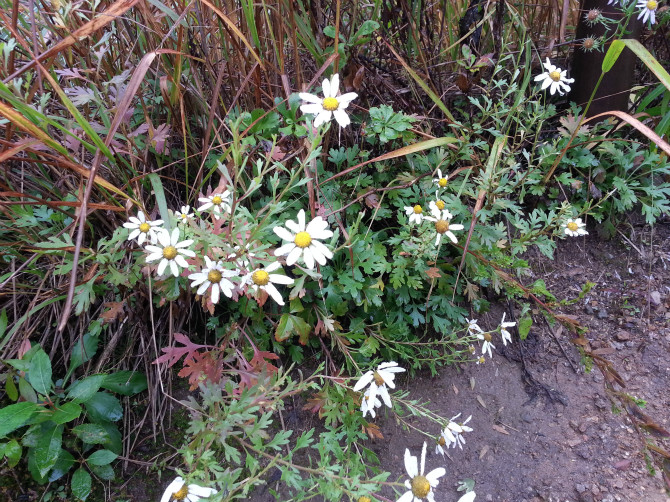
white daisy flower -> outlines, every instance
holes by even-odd
[[[454,421],[461,415],[460,413],[455,416],[451,418],[449,423],[446,429],[451,431],[455,439],[453,443],[450,446],[456,447],[457,445],[461,450],[466,442],[463,433],[468,432],[472,432],[472,428],[466,425],[472,418],[471,414],[464,422],[460,423]]]
[[[194,213],[192,213],[189,205],[184,205],[186,206],[181,206],[181,210],[177,212],[175,212],[175,215],[179,223],[185,223],[194,216]]]
[[[656,9],[658,8],[658,2],[655,0],[638,0],[636,7],[641,10],[637,18],[638,19],[642,18],[645,24],[649,18],[650,24],[654,25],[656,21],[655,16]]]
[[[576,219],[568,219],[562,226],[564,229],[564,233],[572,237],[577,237],[581,235],[588,235],[588,233],[585,229],[586,224],[582,222],[581,217]]]
[[[472,336],[477,334],[478,333],[483,333],[483,331],[479,325],[478,326],[478,321],[474,319],[470,320],[466,319],[466,320],[468,324],[467,331],[468,335]]]
[[[405,486],[409,491],[402,495],[397,502],[421,502],[424,498],[430,502],[435,502],[433,489],[439,485],[439,478],[446,474],[446,469],[439,467],[424,475],[426,451],[427,446],[424,442],[422,451],[420,469],[418,467],[417,457],[411,455],[409,449],[406,449],[404,459],[405,467],[410,479],[405,481]]]
[[[443,457],[445,454],[445,450],[449,448],[453,444],[455,444],[456,440],[455,436],[448,427],[444,427],[446,428],[441,432],[436,444],[435,451],[436,454],[440,453]]]
[[[199,201],[203,203],[198,209],[200,212],[208,210],[213,211],[214,217],[218,220],[223,212],[223,214],[231,212],[232,197],[230,191],[226,190],[220,194],[215,193],[207,197],[200,197]]]
[[[489,358],[492,358],[492,349],[495,349],[495,347],[492,343],[492,338],[490,333],[486,332],[481,334],[477,334],[477,338],[484,341],[482,348],[482,356],[488,352]]]
[[[258,268],[246,275],[243,279],[241,285],[249,284],[249,288],[257,293],[259,289],[265,291],[278,304],[282,306],[285,304],[281,295],[274,284],[292,285],[295,280],[284,275],[270,273],[282,268],[280,262],[274,262],[263,268]]]
[[[442,235],[446,235],[455,245],[458,241],[452,230],[458,231],[464,229],[464,226],[460,224],[451,224],[450,221],[454,216],[446,209],[440,210],[436,203],[431,208],[431,215],[423,218],[434,223],[437,234],[435,244],[435,246],[439,245]]]
[[[276,249],[274,253],[277,256],[287,255],[286,264],[290,266],[295,264],[301,256],[307,268],[314,269],[316,260],[321,266],[326,264],[327,259],[332,259],[333,254],[320,240],[332,237],[333,233],[328,227],[328,223],[318,216],[306,225],[305,212],[302,208],[298,213],[298,222],[287,220],[285,224],[286,228],[279,226],[273,228],[274,233],[284,240],[289,242]]]
[[[505,322],[506,313],[504,311],[500,327],[501,331],[501,335],[503,343],[506,347],[508,340],[511,344],[512,339],[511,334],[506,328],[516,326],[516,322]]]
[[[226,278],[237,276],[237,272],[233,270],[229,270],[224,268],[221,261],[213,262],[208,256],[204,256],[205,265],[200,272],[191,274],[187,277],[193,281],[191,287],[200,286],[195,294],[202,295],[207,289],[211,287],[211,300],[214,304],[218,303],[220,296],[220,292],[229,298],[232,298],[232,291],[235,287],[233,283]]]
[[[444,210],[445,208],[445,203],[442,199],[438,199],[434,201],[430,201],[429,205],[429,209],[430,209],[432,213],[434,210]]]
[[[374,399],[371,399],[371,388],[368,389],[363,396],[361,403],[361,410],[364,418],[368,412],[370,413],[372,418],[375,418],[376,414],[375,408],[380,408],[382,405],[381,401],[375,396]]]
[[[197,502],[202,498],[210,497],[216,493],[214,489],[193,484],[186,484],[182,477],[177,477],[169,484],[161,498],[161,502],[179,501],[188,502]]]
[[[553,96],[557,90],[561,96],[566,92],[570,92],[571,88],[568,84],[573,83],[575,79],[570,79],[566,77],[567,73],[567,70],[563,70],[551,64],[549,58],[545,58],[547,63],[543,64],[545,71],[541,74],[535,77],[534,81],[542,81],[541,89],[543,90],[549,87],[550,92]]]
[[[475,492],[473,491],[471,491],[462,496],[458,501],[459,502],[473,502],[476,496]]]
[[[404,206],[404,210],[407,216],[409,216],[409,224],[413,223],[420,224],[424,217],[423,212],[423,208],[418,204],[414,206]]]
[[[131,230],[127,240],[132,240],[136,238],[139,245],[142,245],[148,238],[151,243],[156,243],[157,235],[163,224],[163,220],[155,220],[153,221],[147,220],[145,214],[141,211],[139,211],[137,217],[129,217],[129,221],[123,224],[123,227]]]
[[[323,99],[311,93],[299,93],[299,97],[307,103],[301,105],[300,109],[303,113],[316,115],[313,125],[318,128],[321,125],[331,120],[333,116],[341,127],[345,127],[350,124],[350,119],[345,110],[351,102],[359,96],[355,93],[348,93],[338,96],[339,86],[339,74],[333,74],[330,80],[325,79],[322,84],[322,88],[324,95]]]
[[[195,253],[189,249],[184,249],[192,244],[194,240],[186,240],[179,242],[180,232],[178,228],[174,228],[171,234],[168,230],[164,230],[158,234],[158,245],[147,245],[145,248],[148,254],[146,258],[147,263],[160,260],[157,270],[157,275],[162,276],[169,264],[172,273],[175,277],[179,277],[179,267],[186,269],[189,266],[184,257],[195,257]]]
[[[385,404],[390,408],[392,407],[390,396],[386,387],[387,385],[394,390],[395,386],[394,381],[395,374],[406,370],[398,366],[396,362],[392,361],[379,364],[375,371],[370,370],[364,374],[354,387],[353,391],[359,391],[369,384],[370,388],[368,389],[370,401],[374,402],[378,394],[381,396]]]
[[[437,177],[433,179],[433,182],[441,189],[443,189],[447,187],[448,183],[448,175],[446,174],[443,175],[441,169],[437,169]]]

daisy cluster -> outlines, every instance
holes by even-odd
[[[453,215],[448,210],[444,201],[440,197],[440,192],[448,186],[448,175],[442,173],[441,169],[437,169],[437,177],[433,179],[433,183],[437,188],[437,198],[429,202],[430,215],[426,215],[422,206],[418,204],[413,206],[404,206],[403,210],[409,218],[409,223],[419,225],[426,221],[432,223],[436,234],[435,245],[439,245],[443,236],[445,236],[455,244],[459,241],[453,231],[460,231],[464,229],[463,224],[452,224]]]
[[[281,262],[264,255],[262,262],[254,251],[249,249],[250,245],[237,246],[226,253],[219,248],[210,249],[209,253],[201,253],[198,257],[193,249],[195,241],[187,236],[193,232],[189,224],[197,214],[210,213],[216,222],[230,214],[233,210],[232,194],[227,190],[199,198],[201,205],[194,214],[189,206],[183,206],[173,213],[178,224],[171,230],[165,227],[163,220],[149,220],[142,210],[122,226],[130,230],[128,240],[135,240],[145,250],[145,263],[155,265],[157,276],[171,275],[177,277],[186,274],[198,296],[206,296],[212,304],[217,304],[222,296],[233,298],[234,294],[252,293],[255,297],[262,290],[279,305],[286,304],[276,285],[293,285],[295,280],[283,274]],[[322,241],[335,235],[328,227],[328,223],[319,216],[307,223],[305,211],[301,209],[297,215],[297,221],[287,220],[283,226],[275,226],[272,231],[285,242],[273,252],[275,257],[286,256],[285,261],[289,266],[301,263],[306,269],[314,269],[316,264],[323,265],[334,256],[332,252]]]
[[[487,353],[490,359],[493,355],[492,350],[496,348],[493,342],[493,334],[498,333],[500,334],[503,345],[505,346],[512,340],[511,335],[507,328],[515,327],[517,322],[505,321],[506,313],[503,313],[502,319],[498,328],[492,332],[488,331],[486,332],[478,325],[478,321],[474,319],[470,320],[466,319],[467,325],[467,334],[472,337],[476,337],[476,339],[482,342],[482,350],[481,355],[477,360],[477,364],[481,364],[485,362],[485,356]],[[470,349],[474,352],[474,348]]]

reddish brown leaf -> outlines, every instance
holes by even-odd
[[[101,314],[100,319],[104,324],[112,322],[119,319],[123,314],[123,310],[125,303],[124,301],[120,302],[107,302],[102,306],[108,308]]]
[[[430,267],[432,268],[429,268],[425,271],[426,275],[430,278],[434,278],[436,279],[441,277],[442,275],[439,269],[435,267]]]
[[[368,423],[367,425],[363,427],[364,431],[369,437],[379,439],[384,439],[384,437],[380,429],[377,425],[372,423]]]
[[[155,360],[152,364],[167,362],[169,367],[173,366],[182,356],[190,355],[200,349],[208,346],[195,344],[189,340],[189,339],[186,335],[179,333],[175,333],[174,336],[175,341],[185,345],[182,347],[173,346],[169,347],[165,347],[161,349],[165,354]]]
[[[183,368],[177,373],[181,377],[188,377],[191,391],[195,390],[201,382],[206,381],[215,384],[220,384],[223,374],[222,363],[218,358],[219,351],[208,351],[206,352],[193,352],[185,359]]]

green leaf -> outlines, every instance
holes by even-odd
[[[91,359],[96,354],[98,345],[99,337],[90,333],[86,333],[82,338],[76,342],[72,350],[66,379],[80,366]]]
[[[154,190],[154,196],[159,209],[159,212],[164,222],[168,225],[170,221],[169,216],[168,208],[166,200],[164,188],[161,180],[159,176],[155,173],[147,174],[147,177],[150,181]]]
[[[148,386],[146,377],[143,373],[135,371],[119,371],[105,376],[104,380],[101,386],[102,388],[127,396],[135,395],[146,390]]]
[[[666,88],[670,91],[670,74],[663,67],[639,41],[634,39],[625,39],[618,41],[624,44],[635,53],[650,70],[656,75]]]
[[[119,456],[115,453],[105,449],[96,451],[89,456],[86,460],[87,463],[95,465],[108,465]]]
[[[19,381],[19,390],[20,396],[27,401],[33,403],[37,403],[38,399],[37,395],[32,386],[28,383],[26,379],[20,376]]]
[[[102,425],[96,424],[83,424],[77,426],[72,429],[73,433],[84,442],[88,444],[102,444],[109,441],[110,437],[106,430]]]
[[[33,355],[33,356],[30,362],[28,377],[33,388],[37,393],[48,397],[52,384],[51,378],[52,374],[51,362],[48,355],[41,349]]]
[[[49,471],[55,464],[60,454],[62,442],[63,425],[53,427],[50,423],[43,424],[41,436],[38,439],[37,445],[35,449],[35,465],[39,472],[41,477],[46,476]]]
[[[89,468],[95,475],[104,480],[113,480],[115,477],[114,469],[109,464],[105,465],[95,465],[89,464]]]
[[[70,454],[67,450],[61,449],[58,458],[49,475],[49,481],[53,482],[59,479],[65,475],[71,468],[74,464],[75,460],[72,454]]]
[[[107,375],[93,375],[82,380],[78,380],[71,385],[68,393],[67,398],[79,403],[87,401],[97,393],[101,386],[106,376]]]
[[[602,72],[604,73],[609,72],[618,59],[618,58],[625,46],[625,43],[621,40],[614,40],[611,44],[603,60],[602,65]]]
[[[8,323],[8,319],[6,309],[3,308],[0,312],[0,336],[1,338],[4,334]]]
[[[13,401],[17,401],[19,396],[18,390],[14,381],[14,375],[8,374],[5,386],[5,390],[9,398]]]
[[[71,484],[71,488],[72,494],[80,500],[84,500],[90,495],[91,489],[92,480],[90,475],[84,468],[78,468],[74,473],[72,477]]]
[[[80,405],[73,402],[68,402],[59,406],[53,413],[51,420],[57,424],[63,424],[74,420],[80,416],[82,409]]]
[[[84,403],[92,421],[97,422],[112,422],[120,420],[122,417],[122,408],[120,403],[117,398],[108,393],[98,392]]]
[[[42,410],[40,406],[31,402],[19,402],[21,403],[12,404],[1,409],[0,410],[0,437],[4,437],[25,424],[35,412]]]
[[[531,326],[532,328],[533,321],[530,316],[526,316],[519,320],[518,329],[521,340],[525,340],[529,333]]]
[[[297,316],[290,314],[282,314],[275,333],[275,339],[279,342],[284,341],[294,334],[298,334],[300,337],[300,343],[305,344],[311,330],[311,326],[303,319]]]
[[[22,448],[20,444],[14,438],[5,445],[4,451],[4,455],[7,459],[9,467],[12,468],[16,466],[20,460],[22,455]]]

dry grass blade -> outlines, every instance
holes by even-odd
[[[584,120],[583,123],[610,115],[613,115],[623,120],[638,130],[667,154],[670,156],[670,145],[650,128],[632,116],[622,111],[613,110],[599,114]]]

